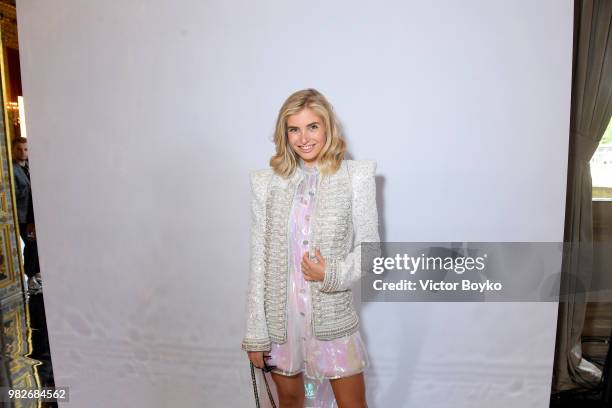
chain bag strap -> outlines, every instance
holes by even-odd
[[[256,379],[255,372],[255,367],[251,361],[250,366],[251,372],[252,382],[254,393],[255,398],[256,408],[260,408],[260,402],[258,394]],[[277,408],[266,377],[264,370],[262,368],[262,374],[267,393],[269,397],[270,402],[273,408]]]

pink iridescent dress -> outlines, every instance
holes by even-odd
[[[287,375],[294,375],[303,371],[305,391],[305,407],[336,408],[337,406],[329,380],[349,376],[362,372],[369,364],[367,353],[359,332],[334,340],[317,340],[313,335],[311,328],[311,303],[308,285],[301,270],[301,260],[308,247],[311,231],[311,219],[314,209],[314,202],[319,174],[317,167],[304,165],[303,161],[299,162],[304,176],[295,196],[289,221],[291,258],[289,266],[287,341],[282,344],[272,343],[268,364],[277,366],[276,373]]]

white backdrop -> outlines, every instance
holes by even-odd
[[[345,127],[351,157],[377,160],[381,236],[387,241],[562,241],[571,78],[572,0],[327,2],[158,0],[121,2],[17,0],[19,37],[39,247],[56,385],[70,387],[71,407],[253,407],[247,358],[239,347],[243,331],[249,244],[249,170],[266,167],[273,150],[271,136],[278,109],[290,92],[312,86],[330,99]],[[370,407],[548,407],[557,311],[557,303],[369,303],[361,306],[362,330],[373,364],[366,377]]]

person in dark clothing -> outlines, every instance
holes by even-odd
[[[16,202],[20,234],[25,244],[24,251],[24,266],[25,272],[28,277],[28,287],[32,290],[40,290],[42,287],[42,281],[39,267],[32,196],[28,157],[28,151],[27,138],[19,137],[13,141],[12,150],[13,167],[15,190]]]

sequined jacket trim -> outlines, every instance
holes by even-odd
[[[323,281],[309,282],[310,293],[312,300],[312,330],[316,338],[322,340],[332,340],[355,332],[359,325],[359,319],[352,303],[351,285],[361,277],[361,242],[379,242],[375,179],[376,162],[372,160],[343,160],[340,169],[332,175],[319,177],[317,188],[311,238],[308,248],[310,254],[314,254],[317,246],[326,261],[325,277]],[[272,169],[258,170],[251,173],[251,246],[249,288],[248,292],[246,334],[242,342],[242,349],[249,351],[270,351],[272,341],[281,344],[287,341],[287,286],[289,263],[289,232],[288,223],[294,196],[304,173],[299,167],[292,175],[286,179],[275,174]]]

